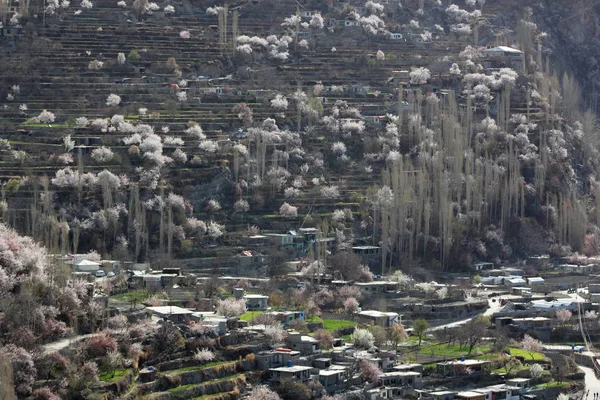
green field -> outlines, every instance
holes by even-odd
[[[544,355],[540,353],[533,353],[531,356],[529,352],[528,352],[522,349],[516,348],[510,348],[509,351],[511,355],[516,356],[520,356],[524,358],[526,360],[542,360],[544,359]]]
[[[325,329],[333,333],[335,330],[356,326],[356,322],[347,320],[323,319],[317,316],[307,318],[307,322],[321,322]]]
[[[176,374],[197,371],[216,366],[228,364],[233,363],[235,363],[235,361],[216,361],[214,362],[208,363],[206,364],[187,367],[182,368],[174,370],[166,371],[165,370],[165,374],[171,375]]]
[[[200,383],[201,384],[191,384],[180,386],[167,390],[167,392],[174,393],[186,390],[195,386],[211,384],[223,381],[232,380],[230,379],[235,379],[242,375],[243,374],[239,373],[237,374],[220,378]]]
[[[108,383],[112,383],[117,381],[121,379],[125,376],[126,376],[129,371],[130,370],[125,368],[121,368],[115,370],[111,372],[107,371],[100,374],[100,381],[102,381]]]
[[[264,313],[263,311],[248,311],[240,316],[240,320],[250,322],[256,317]]]

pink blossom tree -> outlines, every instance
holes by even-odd
[[[246,305],[243,299],[239,299],[227,298],[229,299],[220,300],[217,304],[217,310],[219,314],[229,317],[238,317],[246,312]]]
[[[275,392],[265,386],[258,386],[253,388],[249,395],[249,399],[258,400],[281,400],[281,397]]]
[[[359,367],[361,374],[362,378],[368,382],[375,384],[377,384],[381,378],[382,372],[377,366],[372,363],[364,359],[359,361]]]

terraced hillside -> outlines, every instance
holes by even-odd
[[[405,1],[399,6],[391,2],[241,1],[226,4],[186,0],[156,3],[107,0],[49,4],[45,12],[37,3],[25,10],[7,9],[2,38],[0,131],[6,139],[1,156],[2,214],[4,221],[60,252],[97,250],[105,255],[136,260],[231,256],[246,248],[246,229],[276,232],[315,225],[342,247],[357,243],[384,244],[382,262],[390,268],[422,257],[428,265],[455,268],[468,266],[475,259],[504,259],[533,252],[584,251],[584,237],[594,233],[594,148],[585,148],[597,134],[591,116],[573,104],[580,96],[571,79],[556,76],[534,14],[523,13],[516,2],[468,2]],[[500,65],[478,46],[510,45],[522,50],[523,67]],[[540,232],[529,244],[521,240],[533,231]]]

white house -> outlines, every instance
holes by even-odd
[[[528,285],[532,286],[537,285],[543,285],[545,284],[545,280],[543,278],[539,277],[529,277],[531,278],[526,278],[528,283]]]
[[[394,325],[401,324],[401,317],[398,313],[392,312],[383,312],[375,310],[365,310],[357,313],[359,320],[364,323],[376,325],[384,327],[390,327]]]
[[[98,262],[86,260],[81,260],[74,264],[75,268],[79,271],[86,272],[94,272],[99,270],[100,268],[100,263]]]

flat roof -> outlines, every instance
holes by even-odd
[[[460,392],[456,394],[456,396],[465,397],[479,397],[484,396],[485,398],[485,394],[483,393],[472,391],[463,391],[465,392]]]
[[[268,370],[270,371],[281,372],[288,372],[292,373],[305,371],[313,369],[311,368],[313,367],[303,366],[296,365],[298,366],[272,368]]]
[[[422,374],[421,373],[414,371],[393,371],[391,372],[386,372],[381,374],[382,377],[403,376],[419,376]]]
[[[399,316],[399,314],[394,312],[385,312],[374,310],[365,310],[360,312],[359,311],[358,315],[370,316],[374,317],[395,316]]]
[[[344,372],[343,370],[332,370],[328,369],[326,370],[320,370],[319,373],[320,376],[330,376],[337,375]]]
[[[242,297],[249,299],[268,299],[269,297],[270,296],[255,294],[247,294]]]
[[[176,306],[157,306],[153,307],[147,307],[147,309],[154,313],[167,316],[170,315],[186,315],[193,314],[194,312],[188,309],[183,308]]]
[[[497,46],[484,50],[487,51],[500,51],[518,54],[522,54],[523,53],[519,50],[511,47],[505,46]]]
[[[522,318],[513,318],[513,321],[549,321],[552,319],[545,317],[526,317]]]
[[[367,282],[357,282],[353,284],[356,286],[375,286],[389,284],[398,285],[398,282],[391,281],[387,281],[379,280],[380,281],[375,280],[377,281]]]
[[[407,370],[418,367],[422,367],[422,364],[401,364],[393,367],[394,370]]]
[[[479,365],[488,363],[488,361],[481,360],[467,359],[463,361],[455,360],[457,361],[450,361],[438,363],[438,365]]]

